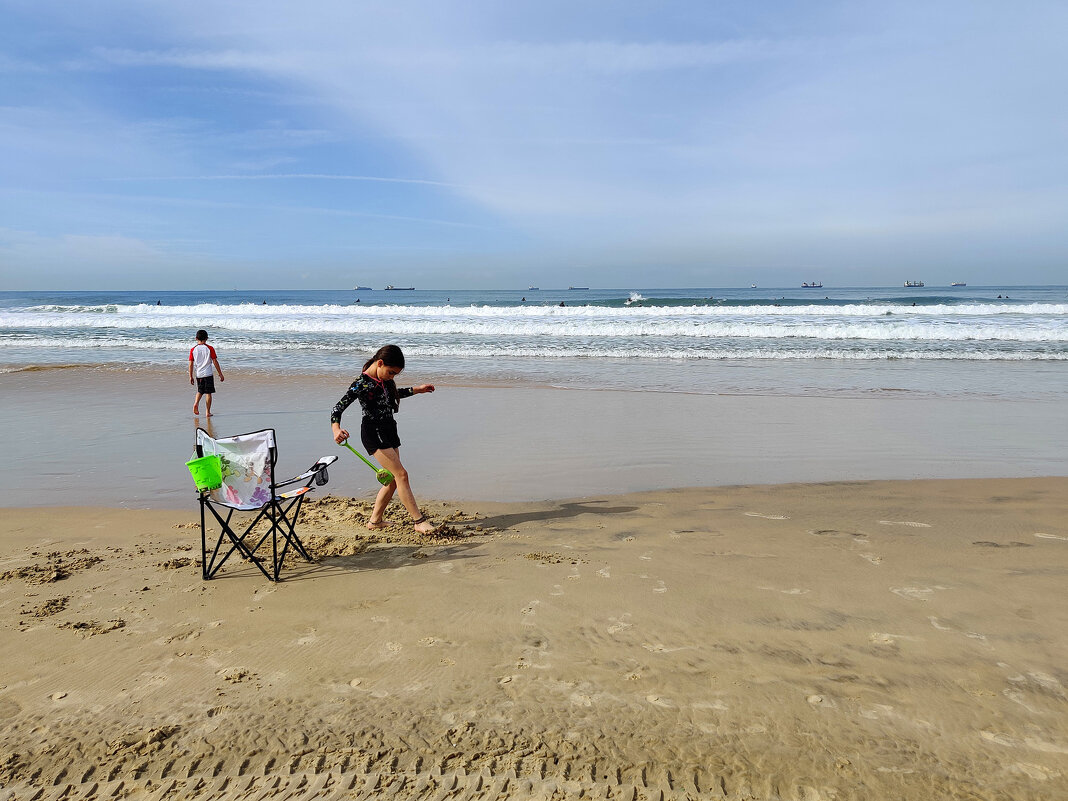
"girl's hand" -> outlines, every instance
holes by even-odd
[[[347,441],[350,435],[348,431],[340,428],[334,432],[334,438],[336,443],[340,445]]]
[[[431,393],[435,391],[435,386],[431,384],[425,384],[414,387],[413,390],[416,394],[427,393]]]

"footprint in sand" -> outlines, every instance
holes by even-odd
[[[868,636],[868,642],[874,645],[881,645],[888,646],[897,645],[897,640],[916,640],[919,638],[911,637],[907,634],[890,634],[883,631],[872,631]]]
[[[729,711],[728,705],[721,700],[717,699],[713,701],[704,701],[696,702],[691,706],[695,710],[707,710],[721,712]]]
[[[609,567],[607,565],[596,572],[601,577],[607,579],[611,576]]]
[[[787,516],[781,515],[769,515],[760,513],[752,512],[746,512],[745,515],[747,516],[754,517],[771,520],[786,520],[791,519]]]
[[[859,556],[873,564],[878,565],[883,561],[883,557],[875,554],[869,553],[860,553]]]
[[[592,707],[593,703],[593,699],[588,695],[580,693],[573,693],[570,697],[571,703],[576,706],[587,707]]]
[[[525,625],[533,626],[535,622],[531,619],[536,613],[536,607],[540,604],[540,600],[534,600],[523,609],[521,613],[523,617],[522,623]]]
[[[1060,776],[1061,772],[1052,770],[1048,767],[1029,763],[1015,762],[1007,768],[1011,771],[1022,774],[1033,780],[1042,781],[1046,781]]]
[[[658,580],[658,585],[653,590],[653,592],[661,594],[666,593],[668,590],[664,581],[662,580]]]
[[[960,633],[969,638],[985,641],[987,636],[978,633],[961,631],[949,626],[942,625],[937,617],[931,616],[929,620],[934,628],[939,631]]]
[[[573,567],[571,574],[566,577],[570,580],[578,580],[581,578],[581,574],[577,567]]]
[[[848,531],[842,531],[834,529],[819,529],[817,530],[810,530],[808,533],[815,536],[834,539],[839,539],[843,537],[847,537],[851,538],[850,542],[854,543],[867,544],[870,542],[863,533]]]
[[[918,528],[928,528],[932,527],[931,524],[909,521],[891,521],[881,520],[877,522],[881,525],[896,526],[902,526]]]
[[[296,641],[296,644],[301,646],[310,644],[314,642],[318,639],[318,636],[315,629],[311,629],[307,634]]]
[[[1040,710],[1028,704],[1025,699],[1022,693],[1007,688],[1002,690],[1002,695],[1023,707],[1030,713],[1034,715],[1038,715],[1041,714]]]
[[[882,704],[874,704],[872,707],[860,709],[858,714],[863,718],[871,720],[877,720],[881,718],[886,718],[897,717],[893,706]]]
[[[389,652],[395,653],[401,651],[403,647],[400,643],[394,642],[386,642],[386,647]]]
[[[665,708],[672,708],[674,705],[669,701],[658,695],[652,694],[646,696],[646,700],[653,705]]]
[[[835,702],[831,699],[825,696],[817,694],[813,694],[808,696],[806,700],[812,705],[818,707],[831,708],[835,708],[836,706]]]
[[[979,732],[981,738],[995,744],[1013,748],[1025,748],[1047,753],[1068,754],[1068,745],[1044,741],[1032,736],[1017,738],[1007,734],[983,730]]]
[[[783,594],[796,596],[807,594],[811,591],[808,589],[792,588],[787,590],[775,588],[775,587],[762,586],[758,588],[765,591],[779,592]]]
[[[1033,535],[1037,538],[1059,540],[1064,541],[1068,541],[1068,537],[1061,536],[1045,533],[1036,533]]]
[[[651,652],[656,653],[669,653],[686,650],[692,650],[696,646],[683,646],[670,648],[660,643],[649,643],[647,642],[642,644],[642,647]]]
[[[890,591],[906,599],[928,602],[930,596],[937,590],[945,590],[949,588],[942,586],[937,586],[933,587],[908,587],[890,588]]]
[[[632,625],[627,619],[631,617],[630,613],[624,613],[618,618],[611,618],[612,624],[607,629],[608,634],[616,634],[631,627]]]
[[[550,593],[550,595],[555,596],[561,596],[565,594],[562,588],[562,586],[558,584],[554,584],[553,589]]]

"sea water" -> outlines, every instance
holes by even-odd
[[[423,380],[725,394],[856,395],[887,393],[1051,399],[1068,395],[1068,286],[1013,287],[662,289],[397,290],[0,292],[0,370],[73,365],[184,371],[195,330],[207,328],[225,372],[287,372],[354,376],[366,358],[383,343],[399,343],[408,357],[409,373]]]

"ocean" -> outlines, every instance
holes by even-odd
[[[918,288],[743,288],[673,289],[381,290],[0,292],[0,371],[69,366],[183,371],[196,328],[206,328],[225,372],[330,374],[347,380],[379,345],[393,342],[404,347],[411,374],[426,380],[464,384],[508,384],[699,393],[858,396],[885,393],[1049,399],[1068,396],[1068,286],[947,287]]]

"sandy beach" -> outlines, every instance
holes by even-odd
[[[376,485],[372,472],[344,454],[304,511],[299,529],[315,561],[288,560],[277,585],[234,559],[210,582],[201,580],[197,498],[184,465],[198,424],[221,436],[272,426],[278,432],[281,474],[294,474],[337,447],[328,439],[327,412],[345,384],[326,376],[241,376],[221,386],[212,420],[192,417],[184,375],[70,367],[16,372],[0,376],[0,415],[7,433],[0,521],[0,799],[547,798],[836,800],[1053,799],[1068,797],[1068,617],[1062,596],[1068,565],[1068,481],[1063,411],[1055,399],[796,397],[564,390],[533,386],[442,386],[435,395],[406,401],[400,418],[404,457],[427,512],[446,527],[438,538],[416,537],[395,505],[390,529],[371,535],[363,526]]]
[[[6,509],[0,526],[6,551],[0,563],[0,798],[404,798],[1052,799],[1068,797],[1068,616],[1062,598],[1068,563],[1068,478],[844,483],[694,489],[516,504],[428,504],[449,531],[441,540],[415,539],[402,524],[367,539],[361,500],[322,496],[308,509],[303,535],[318,561],[288,563],[281,583],[271,585],[246,564],[228,564],[215,581],[201,581],[195,512],[85,508]]]

